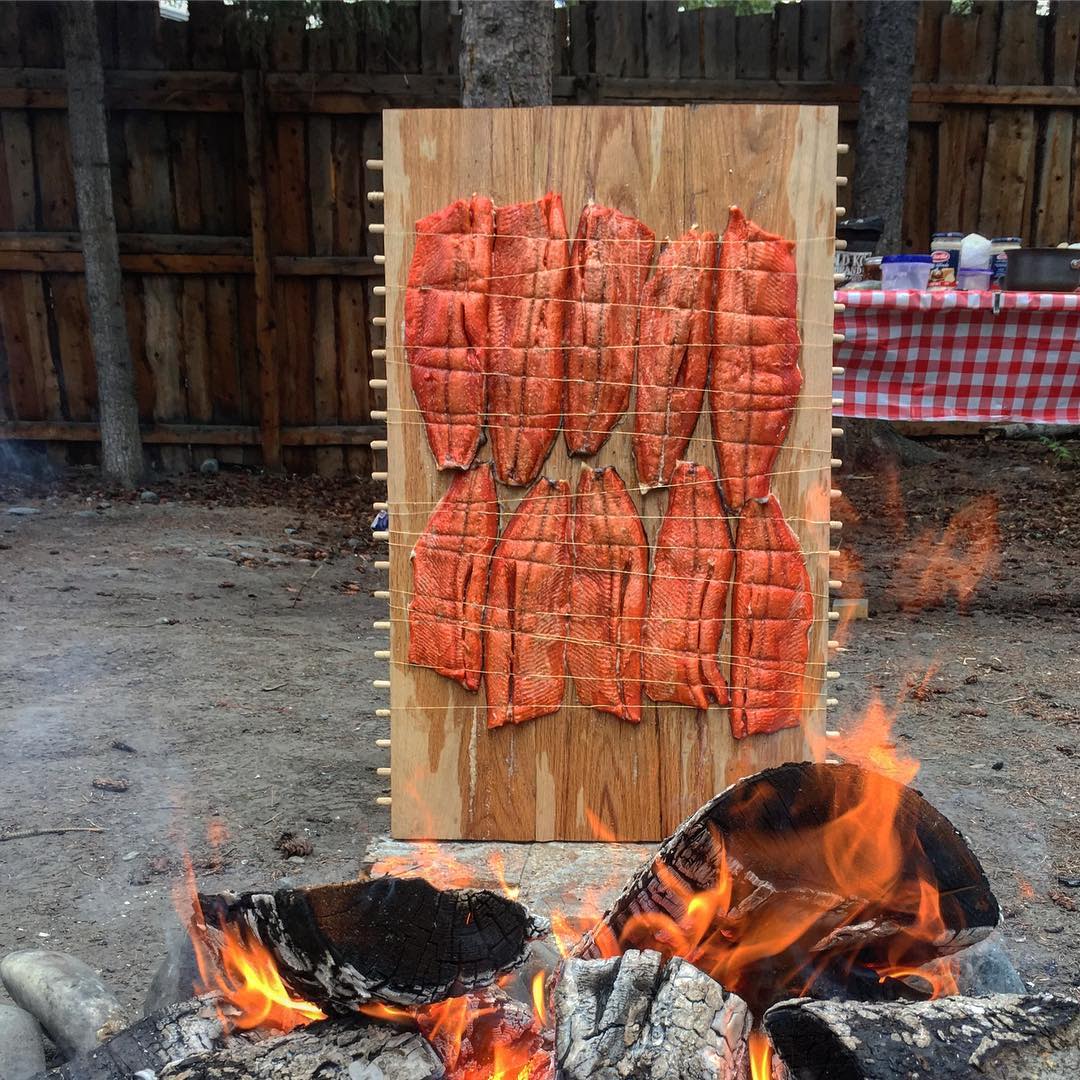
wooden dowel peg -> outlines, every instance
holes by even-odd
[[[839,187],[843,187],[847,186],[848,182],[848,178],[844,176],[838,176],[835,178],[836,186]]]
[[[372,420],[385,422],[388,418],[388,413],[384,410],[370,410],[369,415]]]
[[[371,479],[376,482],[386,482],[388,478],[388,473],[384,471],[373,471],[371,474]]]
[[[382,171],[384,166],[382,159],[367,159],[365,162],[365,167],[370,170],[375,171]]]
[[[374,713],[377,718],[389,718],[391,715],[391,710],[387,708],[378,708]],[[388,746],[389,744],[389,740],[385,740]]]
[[[377,296],[386,297],[386,285],[375,285],[373,288],[373,295]]]
[[[836,707],[839,703],[837,698],[826,698],[826,707]]]
[[[390,650],[375,650],[373,653],[374,658],[378,660],[389,660],[391,656]]]
[[[371,223],[368,227],[369,233],[379,235],[384,234],[385,230],[385,225],[382,223]]]
[[[378,327],[386,327],[386,316],[374,316],[371,320],[372,325]]]
[[[836,218],[841,219],[846,215],[846,207],[838,205],[835,209]]]
[[[387,777],[391,776],[391,767],[379,767],[375,769],[376,775],[380,776]]]
[[[842,493],[840,489],[830,489],[830,499],[838,499],[842,497]]]
[[[842,428],[838,428],[834,427],[831,430],[832,437],[837,438],[844,436],[844,431]]]
[[[826,679],[833,680],[840,678],[840,672],[835,670],[826,670]]]
[[[835,739],[840,737],[840,732],[836,730],[826,730],[825,733],[826,738]]]
[[[385,530],[372,530],[372,538],[377,542],[389,542],[389,531]]]
[[[392,798],[389,796],[379,796],[375,798],[375,802],[377,805],[389,807],[392,805]]]
[[[386,560],[378,560],[372,564],[374,569],[379,570],[390,570],[390,563]]]
[[[843,155],[848,153],[850,148],[849,144],[843,143],[838,143],[836,147],[836,151],[837,155]]]
[[[377,511],[384,510],[388,511],[389,507],[388,503],[384,502],[373,502],[372,505],[373,510]]]
[[[377,620],[372,623],[372,628],[375,630],[384,630],[389,631],[391,628],[391,624],[389,620]]]
[[[833,275],[834,284],[843,284],[847,279],[847,275],[841,273],[837,273]]]
[[[842,366],[832,366],[832,374],[835,376],[840,376],[844,374],[846,369]]]
[[[827,641],[827,647],[831,649],[835,649],[840,647],[840,642],[835,639],[831,639]]]
[[[383,679],[372,679],[372,686],[377,689],[390,689],[390,681]]]
[[[375,451],[383,451],[387,450],[388,444],[388,440],[372,440],[370,444],[371,449]]]
[[[831,559],[838,559],[842,553],[838,549],[830,549],[827,556]]]
[[[843,583],[839,580],[835,579],[830,579],[828,582],[829,589],[834,590],[839,590],[842,586]]]
[[[371,353],[373,359],[386,359],[387,351],[385,348],[372,348]]]
[[[842,521],[834,520],[829,521],[829,529],[833,531],[838,531],[842,529],[843,525]]]
[[[841,238],[837,238],[834,243],[834,250],[844,251],[847,250],[847,241]],[[379,262],[380,257],[375,255],[375,261]]]
[[[385,255],[380,254],[376,254],[373,256],[373,260],[376,265],[385,265],[386,259]]]
[[[375,739],[375,746],[379,748],[388,749],[391,747],[391,740],[386,738]]]
[[[830,458],[830,466],[833,468],[840,468],[843,464],[843,460],[838,458]]]
[[[369,380],[369,388],[373,390],[387,390],[387,380],[384,378],[374,378]]]
[[[384,202],[384,192],[380,191],[370,191],[366,193],[368,201],[372,203],[380,203]]]
[[[386,590],[376,590],[372,592],[373,598],[378,599],[390,600],[391,596],[390,592]]]
[[[842,344],[846,339],[844,334],[834,333],[833,336],[833,344]]]
[[[839,621],[840,617],[840,613],[836,611],[829,611],[828,614],[828,621]]]
[[[841,764],[840,759],[833,757],[828,757],[824,759],[827,764],[837,765]]]
[[[832,400],[832,408],[838,408],[842,407],[844,403],[844,399],[839,397],[834,397]]]
[[[834,312],[840,313],[846,311],[846,305],[842,303],[834,303]]]

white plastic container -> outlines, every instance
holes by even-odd
[[[882,290],[926,290],[932,265],[931,255],[889,255],[882,258],[881,268],[882,274]]]
[[[961,266],[958,270],[957,288],[961,290],[982,291],[989,291],[992,272],[989,268],[969,268]]]

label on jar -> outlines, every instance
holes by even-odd
[[[936,250],[931,252],[931,268],[928,283],[928,288],[954,288],[956,281],[956,270],[959,253],[945,250]],[[957,257],[956,261],[952,259],[953,254]]]
[[[999,251],[994,254],[991,261],[991,270],[990,289],[1004,289],[1008,258],[1008,251]]]

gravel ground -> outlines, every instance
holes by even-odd
[[[35,487],[0,481],[0,834],[60,826],[102,830],[0,840],[0,941],[5,949],[47,946],[76,953],[100,970],[129,1006],[138,1006],[163,950],[184,850],[190,851],[203,886],[212,889],[345,879],[355,875],[371,837],[387,830],[386,814],[374,805],[385,723],[373,718],[380,694],[370,687],[380,635],[370,629],[382,606],[370,597],[385,576],[371,568],[369,489],[349,481],[275,480],[224,473],[155,485],[156,504],[101,494],[87,476]],[[1022,975],[1036,990],[1080,986],[1080,888],[1063,883],[1080,879],[1080,610],[1077,446],[965,439],[942,441],[946,461],[896,474],[844,477],[845,590],[868,595],[873,617],[845,627],[835,726],[850,731],[875,697],[896,715],[896,746],[923,761],[916,785],[951,817],[981,855],[1006,913],[1005,939]],[[312,855],[287,858],[274,845],[286,830],[310,839]],[[125,791],[102,790],[98,781],[127,781]]]

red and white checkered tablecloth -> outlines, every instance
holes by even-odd
[[[1005,421],[1080,424],[1080,294],[953,291],[839,291],[835,298],[847,308],[836,316],[836,328],[846,340],[834,350],[835,363],[846,371],[834,381],[834,393],[844,401],[833,410],[840,416],[919,421]]]

